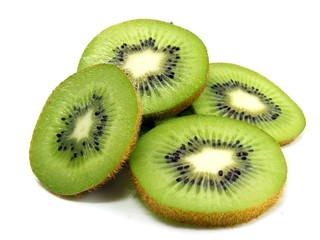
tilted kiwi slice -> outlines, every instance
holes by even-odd
[[[155,212],[164,217],[184,223],[197,224],[203,226],[225,226],[237,224],[248,221],[258,216],[276,203],[282,191],[287,175],[287,166],[281,150],[277,142],[269,135],[260,129],[249,124],[227,118],[199,115],[193,115],[173,119],[154,128],[140,138],[130,158],[129,162],[134,182],[138,192],[149,207]]]
[[[208,84],[202,94],[193,104],[194,111],[198,114],[212,115],[232,118],[250,123],[264,130],[272,136],[282,145],[288,144],[296,138],[303,130],[306,124],[304,114],[297,104],[284,92],[279,87],[263,76],[249,69],[234,64],[226,63],[212,63],[209,68],[209,77]]]
[[[144,19],[138,19],[117,24],[108,28],[100,33],[89,43],[84,52],[79,63],[78,69],[82,69],[89,66],[99,63],[111,63],[121,68],[133,82],[141,98],[142,111],[145,118],[149,117],[158,118],[166,116],[173,115],[187,107],[200,95],[206,84],[208,68],[208,57],[206,48],[201,40],[195,35],[187,30],[169,23],[156,20]]]
[[[101,64],[83,70],[69,77],[56,88],[49,97],[39,117],[32,137],[30,149],[30,162],[33,171],[43,185],[53,192],[60,195],[74,195],[94,188],[101,184],[115,174],[127,158],[137,137],[141,119],[141,113],[134,87],[122,71],[115,66]]]

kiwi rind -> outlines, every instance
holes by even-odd
[[[44,106],[34,129],[30,145],[29,156],[31,168],[34,173],[43,186],[51,192],[60,195],[78,195],[81,193],[94,190],[103,184],[115,175],[121,168],[127,159],[136,142],[139,132],[142,118],[141,109],[138,98],[131,82],[123,73],[119,68],[109,64],[99,64],[80,71],[67,78],[56,88],[48,98]],[[112,123],[112,118],[109,125],[113,126],[114,130],[109,129],[105,134],[105,139],[100,144],[99,152],[89,155],[88,158],[71,160],[60,153],[57,155],[57,146],[54,138],[55,134],[49,136],[52,129],[54,130],[61,120],[56,115],[61,115],[65,106],[75,104],[72,100],[79,99],[77,95],[81,96],[96,90],[105,94],[102,96],[114,100],[109,102],[112,103],[126,105],[113,109],[114,115],[115,122],[123,122],[123,128],[120,123]],[[120,141],[119,147],[111,147],[116,144],[113,140]],[[126,103],[129,99],[131,103]],[[118,127],[119,134],[116,133]],[[111,142],[107,143],[109,138]]]
[[[236,64],[219,62],[209,64],[209,74],[207,87],[202,94],[192,105],[193,108],[196,114],[212,115],[216,116],[231,117],[241,121],[248,122],[270,134],[282,146],[294,141],[304,129],[306,124],[306,120],[303,112],[299,106],[281,89],[274,83],[260,74],[252,70]],[[275,108],[274,113],[276,113],[277,119],[272,119],[268,112],[262,114],[266,114],[269,119],[268,121],[260,121],[259,117],[264,118],[264,116],[260,114],[255,115],[257,121],[251,121],[251,116],[247,119],[244,119],[248,113],[244,110],[243,119],[240,119],[240,113],[231,105],[226,104],[222,107],[231,107],[228,113],[223,109],[220,110],[218,105],[221,97],[218,98],[212,87],[218,86],[222,89],[227,89],[230,87],[223,84],[230,84],[230,81],[234,81],[231,84],[243,83],[247,89],[243,91],[257,91],[259,95],[255,95],[264,100],[266,104],[272,103],[270,107]],[[236,112],[231,116],[228,115],[231,110]],[[238,89],[238,86],[233,88]]]
[[[193,115],[173,119],[157,126],[140,138],[130,158],[129,163],[133,182],[142,199],[153,211],[161,216],[175,221],[209,227],[228,226],[246,222],[260,215],[274,205],[281,195],[286,179],[286,173],[287,169],[285,159],[277,142],[269,135],[263,131],[249,124],[226,118],[210,116]],[[207,188],[197,189],[181,182],[175,181],[175,171],[167,167],[167,156],[159,157],[165,152],[170,152],[183,142],[176,143],[180,138],[185,139],[190,138],[183,128],[195,129],[202,125],[206,126],[200,131],[207,136],[224,136],[231,141],[235,137],[245,136],[242,143],[252,143],[254,150],[252,157],[260,160],[255,160],[255,167],[260,173],[252,179],[253,183],[242,185],[248,180],[242,179],[237,186],[230,184],[230,190],[226,189],[226,193],[220,196],[219,189],[212,193]],[[208,126],[213,127],[215,133],[207,133]],[[260,185],[258,192],[256,184]],[[260,165],[263,161],[267,165]],[[175,168],[179,165],[171,165]],[[225,127],[229,131],[224,131]]]
[[[111,61],[117,48],[121,49],[123,43],[130,45],[135,45],[139,44],[140,40],[151,38],[156,39],[159,49],[166,48],[167,44],[175,45],[179,45],[179,53],[181,58],[177,64],[176,73],[170,84],[164,84],[165,87],[156,87],[156,92],[152,92],[151,96],[140,96],[143,115],[145,119],[157,119],[172,116],[187,108],[202,92],[206,85],[208,69],[208,56],[206,48],[202,41],[190,31],[163,21],[148,19],[136,19],[114,25],[100,32],[97,36],[93,38],[84,51],[78,65],[78,70],[99,63],[106,63]],[[169,37],[171,42],[166,44],[165,39]],[[136,83],[133,78],[129,75],[132,81]],[[178,36],[175,38],[171,36]]]
[[[196,226],[209,228],[218,227],[227,227],[236,225],[246,223],[258,217],[264,213],[276,204],[279,200],[283,194],[284,188],[282,188],[274,195],[261,204],[248,208],[244,210],[240,210],[231,212],[215,213],[216,212],[211,213],[205,212],[200,213],[198,212],[186,211],[168,206],[158,202],[149,195],[143,188],[135,176],[134,176],[131,171],[130,176],[135,188],[138,194],[146,205],[157,215],[167,219],[185,224],[198,225]]]

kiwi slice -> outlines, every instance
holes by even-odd
[[[260,215],[276,203],[281,193],[286,180],[287,168],[285,160],[279,145],[271,136],[260,129],[246,123],[232,119],[212,116],[198,115],[193,115],[173,119],[157,126],[141,137],[138,141],[129,161],[133,180],[137,190],[147,205],[155,212],[161,216],[175,221],[209,227],[214,226],[226,226],[246,222]]]
[[[75,195],[88,190],[93,189],[102,184],[116,173],[127,158],[137,138],[141,119],[141,111],[133,85],[122,71],[113,65],[100,64],[83,70],[69,77],[56,88],[49,97],[37,121],[33,134],[30,147],[30,163],[33,171],[43,185],[51,191],[60,195]]]
[[[174,115],[191,105],[194,100],[200,95],[204,88],[207,80],[208,66],[208,56],[206,48],[202,41],[195,35],[187,30],[169,23],[156,20],[146,19],[137,19],[117,24],[106,29],[96,36],[87,46],[80,60],[78,69],[82,69],[95,64],[102,63],[111,63],[121,68],[132,81],[141,99],[142,112],[145,118],[159,118]]]
[[[262,129],[271,135],[281,145],[287,144],[294,140],[303,130],[306,124],[305,116],[299,107],[290,97],[271,81],[258,73],[244,67],[238,65],[227,63],[211,63],[209,69],[209,77],[208,84],[200,97],[192,105],[196,114],[213,115],[227,117],[250,123]]]

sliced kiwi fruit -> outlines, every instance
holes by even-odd
[[[247,123],[228,118],[200,115],[192,115],[173,119],[157,126],[141,137],[138,141],[129,161],[131,172],[137,191],[148,206],[156,213],[163,217],[180,222],[208,227],[233,225],[243,223],[257,217],[275,204],[281,195],[287,174],[287,166],[282,152],[278,143],[268,134],[262,130]]]
[[[161,118],[174,115],[191,105],[194,100],[200,95],[204,88],[207,80],[208,66],[208,56],[206,48],[202,41],[194,34],[187,30],[169,23],[156,20],[146,19],[135,19],[137,20],[126,21],[110,27],[101,32],[90,42],[83,53],[78,66],[79,70],[95,64],[104,63],[108,63],[113,64],[121,68],[133,83],[137,92],[141,99],[142,113],[145,118]]]
[[[281,146],[289,143],[295,139],[303,130],[306,124],[305,116],[299,106],[284,92],[272,82],[262,75],[247,68],[237,65],[229,63],[211,63],[209,69],[209,77],[208,84],[200,97],[192,105],[196,114],[213,115],[227,117],[250,123],[262,129],[268,133],[277,140]]]
[[[136,93],[132,84],[125,74],[118,68],[112,65],[100,64],[85,69],[69,77],[56,88],[49,97],[37,121],[33,134],[30,147],[30,162],[33,172],[44,186],[52,192],[61,195],[75,195],[96,188],[115,174],[129,155],[138,135],[141,118],[141,111]]]

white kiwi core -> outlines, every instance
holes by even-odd
[[[206,172],[210,173],[217,174],[218,171],[223,169],[229,166],[229,167],[233,165],[235,160],[234,157],[235,156],[234,151],[230,150],[223,149],[203,148],[202,151],[193,154],[186,157],[185,159],[189,164],[193,165],[194,168],[196,172]]]
[[[235,90],[228,92],[229,101],[230,101],[232,107],[236,108],[241,111],[244,111],[251,114],[258,114],[267,111],[267,107],[259,98],[259,97],[253,95],[241,89],[235,89]]]
[[[93,123],[92,114],[93,116],[93,111],[92,109],[88,111],[87,110],[86,114],[78,119],[75,125],[75,127],[71,135],[70,134],[70,138],[73,138],[77,140],[75,141],[80,141],[80,140],[89,136],[89,133]]]
[[[145,51],[129,54],[123,66],[123,69],[129,73],[132,77],[136,79],[144,76],[147,74],[160,72],[161,70],[166,57],[165,53],[159,52],[154,52],[154,51],[150,49],[146,49]]]

